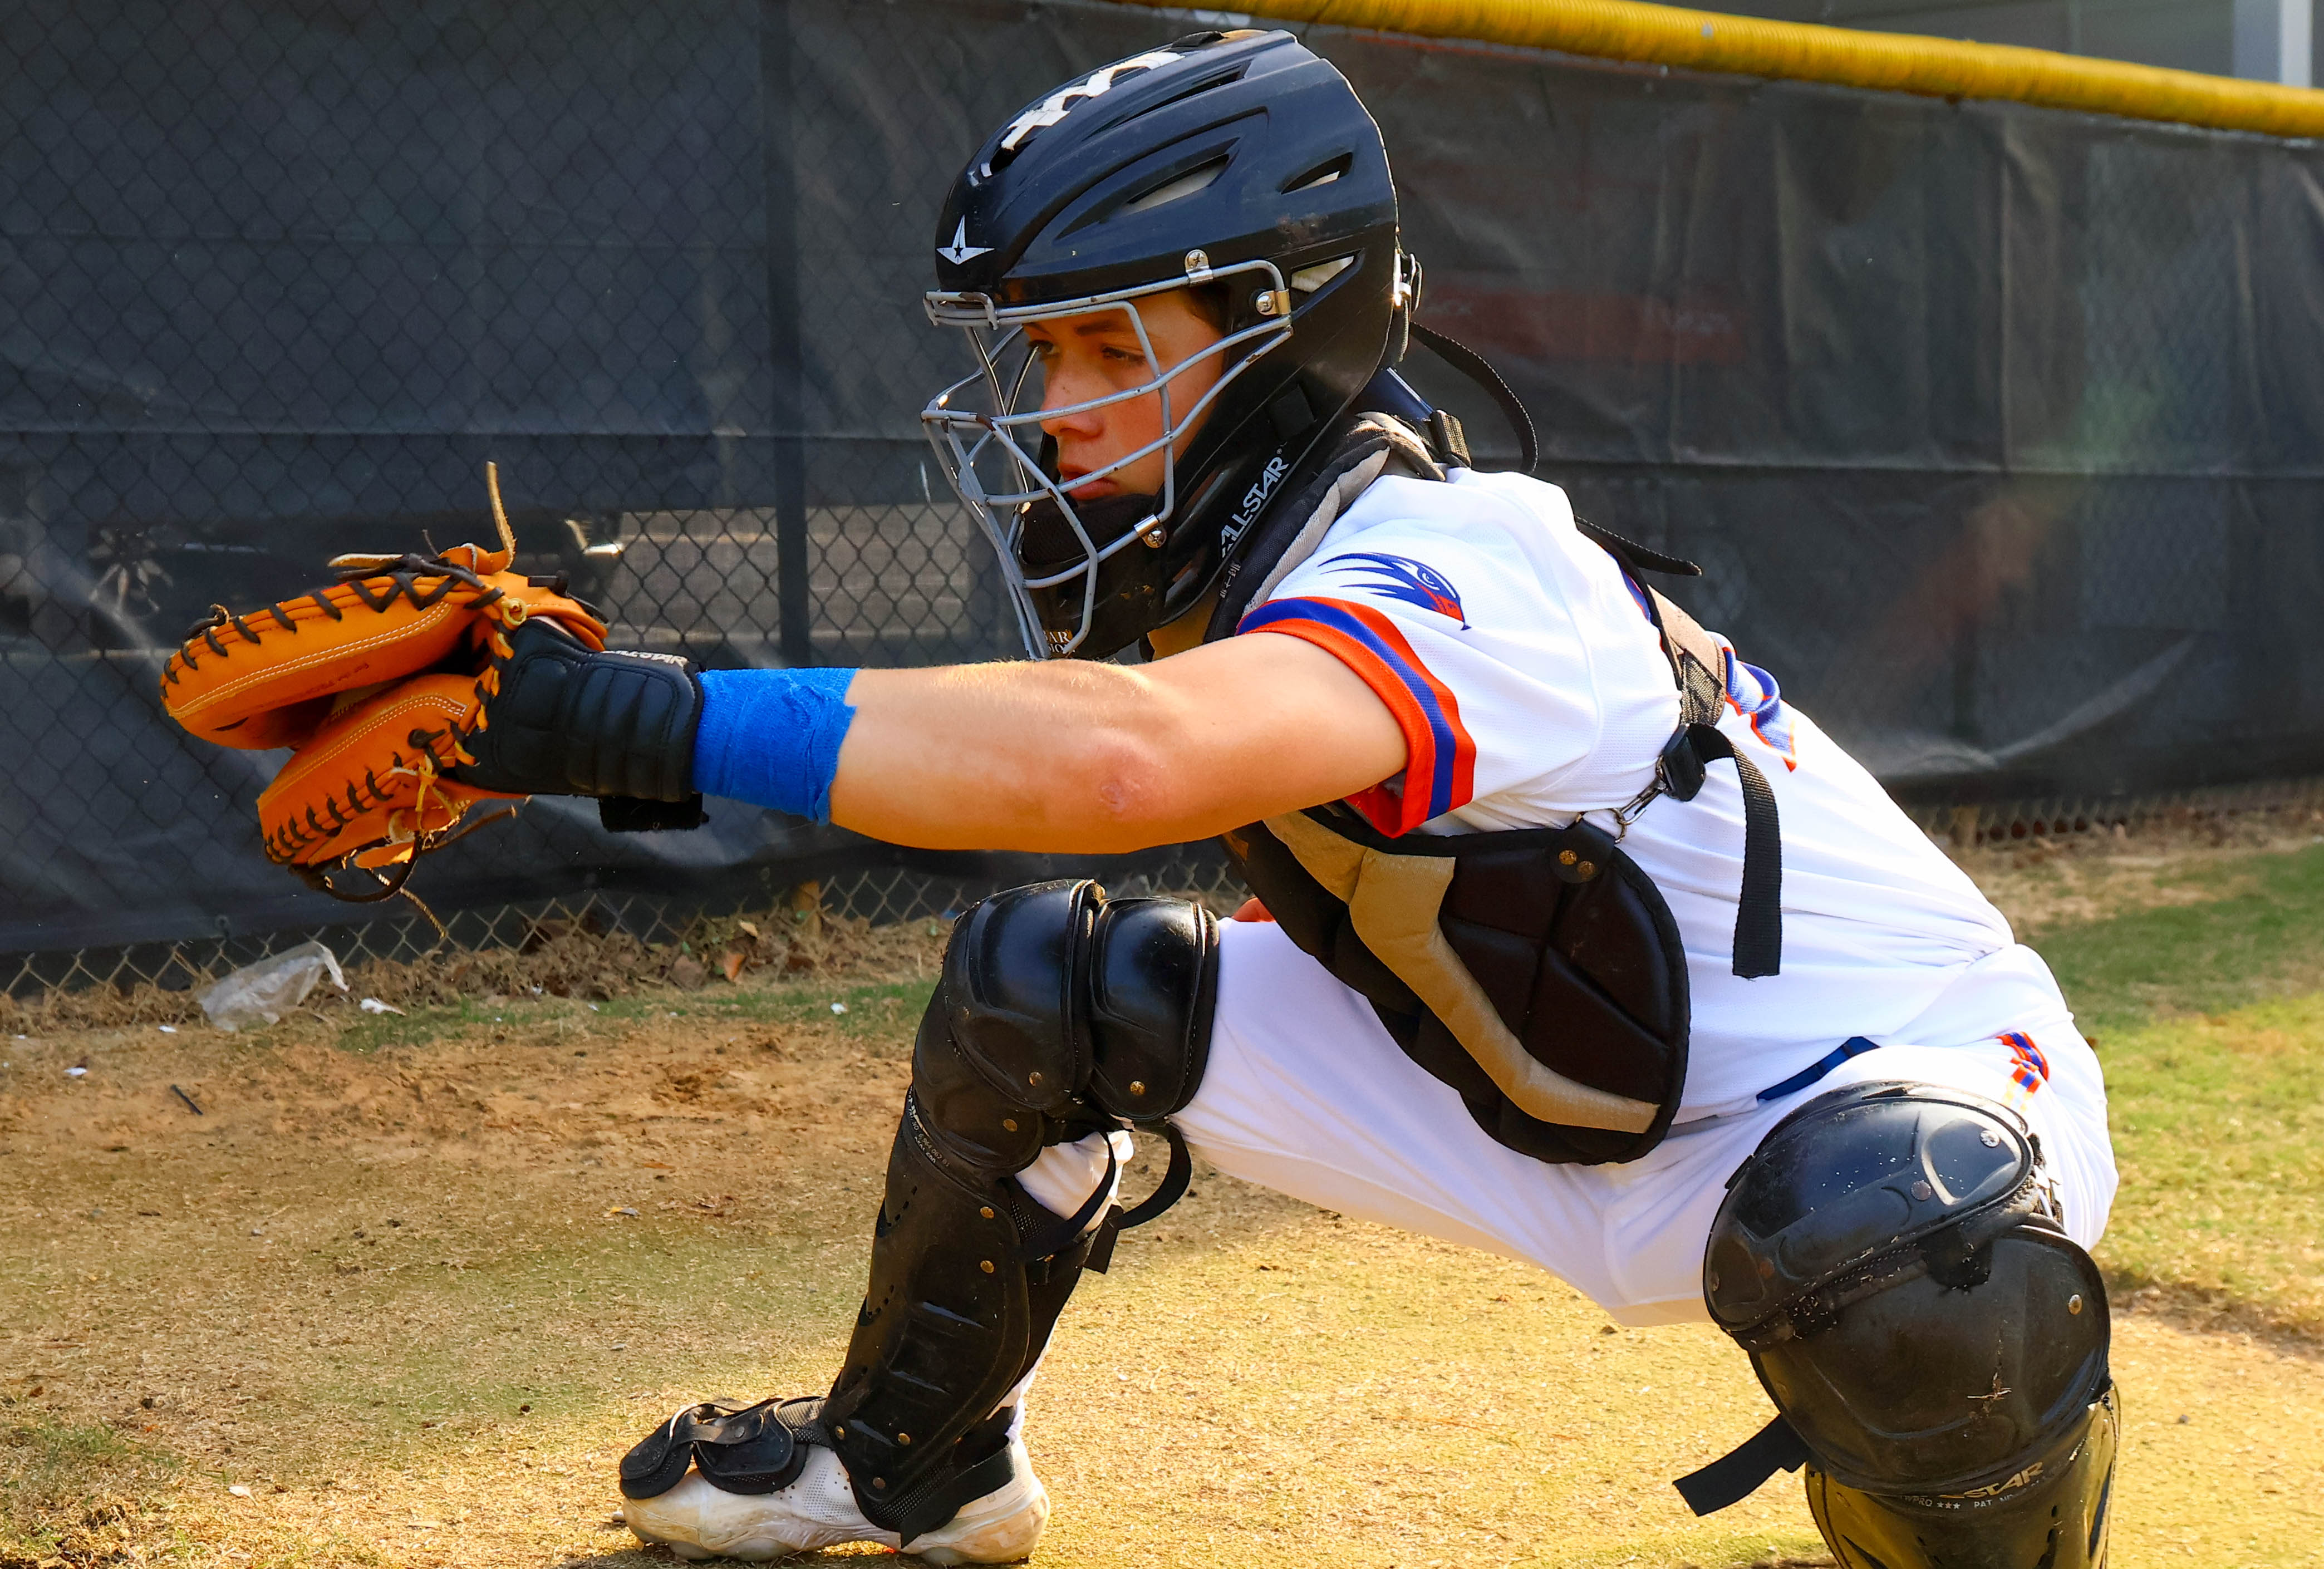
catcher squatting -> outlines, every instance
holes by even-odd
[[[1116,1236],[1184,1191],[1190,1147],[1224,1171],[1330,1208],[1538,1263],[1631,1325],[1709,1316],[1745,1347],[1778,1415],[1756,1438],[1679,1484],[1705,1513],[1794,1468],[1832,1555],[1849,1569],[2073,1569],[2102,1564],[2118,1428],[2104,1288],[2089,1255],[2116,1190],[2099,1068],[2043,961],[1775,681],[1650,586],[1694,568],[1577,520],[1556,486],[1472,465],[1459,428],[1394,373],[1414,338],[1512,399],[1475,356],[1412,322],[1419,291],[1377,127],[1340,74],[1284,32],[1202,32],[1069,82],[991,134],[943,208],[928,316],[967,337],[975,368],[922,416],[956,488],[1000,554],[1034,661],[933,669],[696,671],[678,660],[604,651],[588,617],[512,614],[496,680],[446,776],[468,790],[607,797],[609,823],[689,825],[704,794],[776,807],[911,845],[1112,853],[1222,834],[1259,899],[1236,919],[1071,881],[997,894],[958,923],[919,1034],[852,1344],[825,1396],[681,1409],[625,1457],[619,1478],[631,1529],[687,1556],[766,1557],[864,1539],[949,1564],[1015,1561],[1034,1548],[1049,1508],[1020,1439],[1028,1387],[1082,1269],[1106,1268]],[[1114,1201],[1131,1127],[1167,1135],[1174,1160],[1157,1195],[1126,1214]]]

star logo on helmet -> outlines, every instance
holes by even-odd
[[[991,247],[973,246],[967,244],[964,216],[958,224],[952,244],[947,246],[940,246],[936,250],[938,255],[954,265],[962,265],[974,258],[990,253]]]

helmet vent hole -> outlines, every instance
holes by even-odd
[[[1291,194],[1318,188],[1336,181],[1351,168],[1352,152],[1342,152],[1336,156],[1296,177],[1280,188],[1283,194]]]
[[[1247,62],[1237,62],[1227,69],[1186,84],[1178,90],[1150,102],[1139,105],[1113,124],[1127,125],[1184,102],[1190,98],[1240,80],[1247,71]]]
[[[1351,254],[1294,271],[1288,281],[1291,289],[1301,293],[1311,293],[1318,290],[1351,266],[1356,259]]]
[[[1228,161],[1222,155],[1185,173],[1176,176],[1124,202],[1116,211],[1120,214],[1136,214],[1148,212],[1198,193],[1215,181],[1226,169]]]

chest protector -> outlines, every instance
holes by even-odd
[[[1637,1160],[1665,1138],[1680,1102],[1686,1074],[1690,1015],[1688,979],[1679,929],[1660,891],[1609,832],[1581,819],[1567,826],[1388,837],[1342,802],[1270,818],[1224,837],[1246,882],[1296,944],[1370,1001],[1393,1038],[1418,1066],[1458,1092],[1477,1123],[1499,1143],[1546,1162],[1595,1164]],[[1716,726],[1726,698],[1724,650],[1675,604],[1644,589],[1679,692],[1680,724],[1658,757],[1655,782],[1615,814],[1625,824],[1659,795],[1692,799],[1713,760],[1733,761],[1746,798],[1745,863],[1734,949],[1737,975],[1768,976],[1779,970],[1781,846],[1775,799],[1763,774]],[[1318,474],[1263,521],[1260,532],[1225,584],[1208,638],[1223,638],[1314,549],[1346,505],[1385,472],[1442,481],[1437,455],[1400,420],[1362,415]],[[1698,569],[1581,524],[1625,568],[1692,574]],[[1445,457],[1464,461],[1455,430],[1433,429]]]

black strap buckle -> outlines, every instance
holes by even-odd
[[[1656,772],[1664,792],[1683,802],[1693,799],[1707,780],[1707,764],[1702,752],[1697,747],[1696,725],[1683,725],[1669,738],[1656,759]]]

